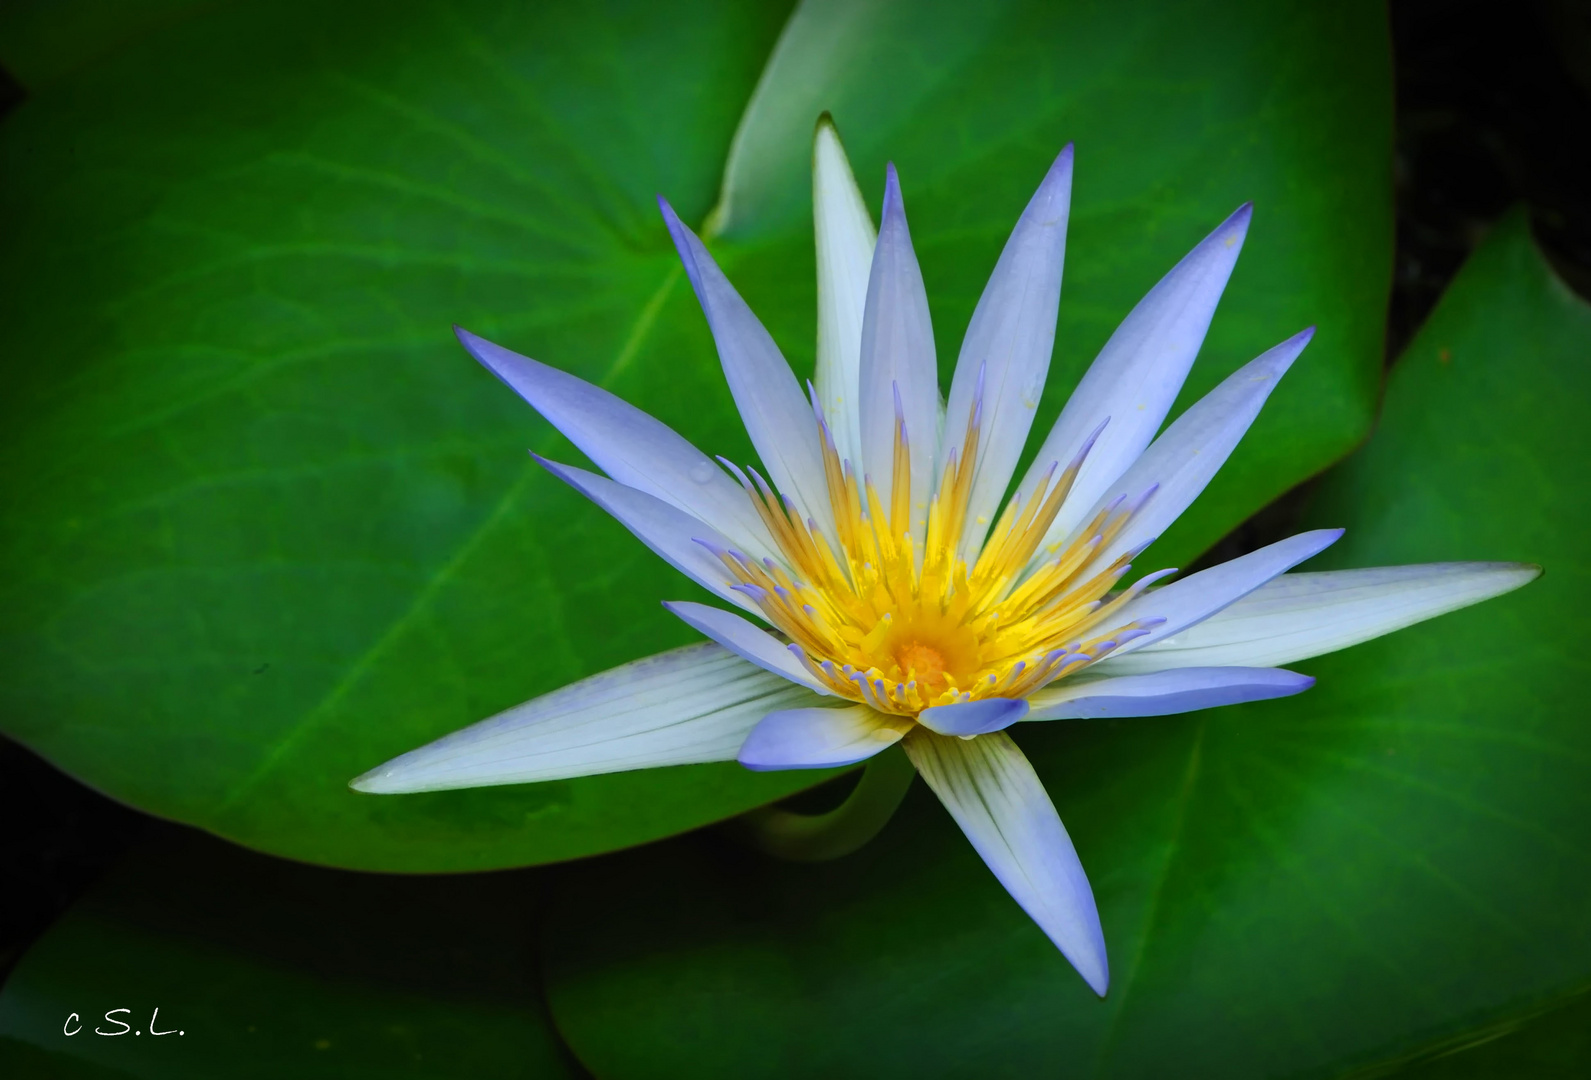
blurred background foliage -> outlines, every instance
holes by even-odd
[[[1555,1076],[1591,1067],[1585,991],[1591,987],[1590,736],[1582,728],[1585,496],[1591,314],[1571,289],[1591,282],[1591,20],[1573,3],[1268,4],[942,3],[413,4],[77,3],[1,7],[0,284],[8,296],[0,538],[0,793],[5,815],[0,1066],[20,1076],[1233,1075]],[[715,450],[747,459],[707,335],[651,207],[658,190],[698,225],[800,372],[811,367],[814,298],[806,140],[820,110],[834,112],[872,206],[886,157],[899,165],[932,303],[942,372],[1016,212],[1060,144],[1076,139],[1079,175],[1047,419],[1131,302],[1239,201],[1257,201],[1253,234],[1180,407],[1249,357],[1307,322],[1322,330],[1219,481],[1157,551],[1169,565],[1239,553],[1302,525],[1348,525],[1332,566],[1489,557],[1540,561],[1549,575],[1525,593],[1305,666],[1321,684],[1302,698],[1187,717],[1059,726],[1022,734],[1090,868],[1119,977],[1105,1002],[1094,1000],[918,790],[872,846],[823,867],[770,864],[710,830],[619,851],[711,823],[824,779],[715,766],[395,800],[352,795],[345,779],[397,752],[586,673],[689,638],[655,603],[692,592],[623,532],[525,464],[523,450],[574,452],[455,348],[452,321],[606,384]],[[158,1007],[182,1036],[64,1037],[66,1015]],[[349,873],[518,868],[611,851],[567,866],[440,877]]]

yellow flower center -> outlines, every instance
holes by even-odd
[[[896,668],[893,673],[896,677],[916,681],[931,688],[937,689],[947,685],[949,681],[945,674],[946,660],[938,649],[914,640],[899,647],[894,653]]]
[[[738,589],[754,600],[771,625],[788,637],[804,665],[827,689],[885,712],[912,716],[926,708],[988,697],[1024,697],[1055,679],[1083,668],[1144,630],[1136,623],[1102,629],[1138,588],[1108,596],[1128,568],[1133,551],[1083,577],[1092,557],[1118,534],[1136,508],[1115,503],[1103,509],[1069,541],[1050,546],[1042,559],[1034,559],[1078,472],[1083,454],[1056,477],[1054,468],[1024,506],[1018,497],[1009,503],[970,564],[960,552],[977,456],[977,407],[961,452],[948,461],[924,519],[911,522],[911,462],[904,422],[898,418],[889,508],[869,481],[859,482],[849,463],[840,459],[826,422],[819,415],[830,504],[835,518],[838,553],[814,521],[803,521],[790,500],[779,497],[758,473],[734,469],[778,545],[783,562],[716,550]]]

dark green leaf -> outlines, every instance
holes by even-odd
[[[706,331],[650,200],[662,190],[691,222],[705,219],[728,172],[719,254],[797,367],[809,372],[815,319],[806,155],[816,112],[833,109],[867,190],[879,190],[886,154],[901,165],[945,366],[1019,208],[1063,142],[1079,143],[1076,211],[1047,422],[1118,319],[1186,250],[1245,198],[1259,205],[1250,243],[1188,395],[1310,321],[1325,327],[1244,450],[1164,549],[1164,562],[1184,561],[1266,500],[1342,455],[1365,431],[1376,385],[1389,247],[1389,76],[1383,12],[1370,2],[1335,8],[1226,2],[1141,12],[1106,3],[810,3],[798,15],[747,110],[786,13],[760,3],[527,5],[503,1],[331,6],[298,1],[213,7],[150,29],[35,93],[0,131],[0,289],[19,302],[0,329],[12,374],[3,402],[0,719],[8,733],[114,797],[260,848],[313,861],[376,869],[472,869],[568,858],[663,837],[769,801],[820,778],[713,766],[495,790],[400,797],[354,796],[345,781],[390,757],[567,681],[691,639],[657,602],[697,594],[625,533],[526,460],[524,448],[573,453],[450,340],[453,321],[610,387],[714,452],[748,458]]]
[[[1591,310],[1550,274],[1517,214],[1474,257],[1393,375],[1378,436],[1325,483],[1313,524],[1348,526],[1333,565],[1358,566],[1450,559],[1519,559],[1545,565],[1547,577],[1516,594],[1300,667],[1320,682],[1300,698],[1171,718],[1026,726],[1016,729],[1074,836],[1100,905],[1114,976],[1108,999],[1098,1000],[1001,889],[921,785],[877,841],[856,855],[825,866],[780,865],[694,837],[560,871],[558,933],[549,936],[548,997],[561,1030],[585,1063],[605,1077],[666,1076],[690,1060],[703,1072],[740,1076],[1322,1076],[1460,1042],[1578,987],[1591,975],[1591,794],[1583,648],[1575,631],[1591,603],[1583,466],[1590,458]]]
[[[1350,1080],[1369,1080],[1396,1075],[1401,1080],[1557,1080],[1591,1074],[1591,994],[1583,985],[1562,998],[1543,1002],[1474,1027],[1402,1059],[1379,1063],[1351,1074]]]
[[[0,1038],[0,1070],[4,1075],[25,1077],[29,1080],[127,1080],[132,1074],[116,1069],[105,1068],[66,1054],[52,1053],[29,1043],[7,1038]]]
[[[0,7],[0,64],[30,92],[36,92],[96,61],[139,37],[185,17],[205,6],[214,6],[215,0],[14,0]]]
[[[15,1066],[8,1076],[82,1078],[124,1076],[164,1080],[263,1077],[483,1077],[564,1078],[579,1075],[548,1022],[534,979],[535,962],[528,941],[534,882],[524,874],[458,877],[387,877],[313,868],[248,853],[197,834],[170,830],[136,848],[125,863],[76,905],[29,950],[0,991],[0,1066]]]

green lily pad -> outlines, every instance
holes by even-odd
[[[554,1032],[535,984],[528,917],[535,900],[535,880],[524,874],[462,877],[385,877],[314,868],[259,856],[187,831],[162,830],[133,850],[125,862],[64,915],[24,956],[0,992],[0,1067],[8,1076],[82,1078],[121,1076],[156,1080],[306,1077],[516,1077],[552,1080],[581,1075]]]
[[[1582,645],[1572,632],[1591,603],[1583,463],[1591,458],[1591,430],[1580,415],[1591,394],[1591,309],[1551,274],[1516,214],[1475,255],[1392,375],[1378,435],[1325,482],[1311,524],[1348,527],[1329,565],[1358,566],[1452,559],[1521,559],[1546,566],[1546,578],[1516,594],[1300,666],[1320,681],[1299,698],[1160,719],[1020,725],[1016,730],[1074,837],[1098,898],[1114,975],[1107,999],[1098,1000],[994,880],[921,784],[877,840],[854,856],[822,866],[779,864],[696,836],[560,870],[548,941],[547,996],[562,1033],[588,1068],[612,1078],[698,1073],[743,1076],[1245,1076],[1370,1074],[1475,1041],[1583,991],[1591,972],[1591,853],[1584,824],[1591,819],[1591,730],[1585,722]]]
[[[832,109],[868,192],[880,190],[886,153],[900,164],[945,366],[1015,217],[1061,144],[1079,145],[1071,251],[1053,378],[1038,419],[1046,425],[1119,318],[1186,250],[1246,198],[1259,205],[1250,241],[1184,399],[1305,324],[1324,328],[1219,481],[1159,551],[1163,563],[1182,563],[1273,496],[1344,454],[1367,430],[1377,384],[1390,246],[1390,79],[1384,14],[1377,4],[1286,11],[1254,0],[1136,13],[1101,4],[807,3],[794,15],[760,2],[529,6],[504,0],[333,7],[299,1],[202,6],[125,32],[86,34],[0,130],[0,290],[16,302],[0,330],[11,376],[2,400],[0,727],[59,766],[118,799],[270,852],[339,866],[414,871],[477,869],[573,858],[666,836],[741,812],[822,779],[798,773],[750,775],[731,763],[492,790],[381,798],[350,793],[346,780],[401,752],[574,679],[692,639],[657,601],[701,596],[617,526],[526,460],[527,446],[563,458],[575,452],[455,346],[451,322],[601,383],[663,418],[705,449],[750,458],[706,331],[651,201],[664,191],[688,221],[716,223],[715,250],[803,375],[810,370],[815,324],[807,159],[813,119]]]

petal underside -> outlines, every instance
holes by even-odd
[[[734,760],[749,731],[770,711],[799,707],[823,699],[745,661],[713,643],[700,643],[635,661],[566,686],[411,751],[353,780],[351,787],[370,793],[402,793],[544,781],[662,766]]]

